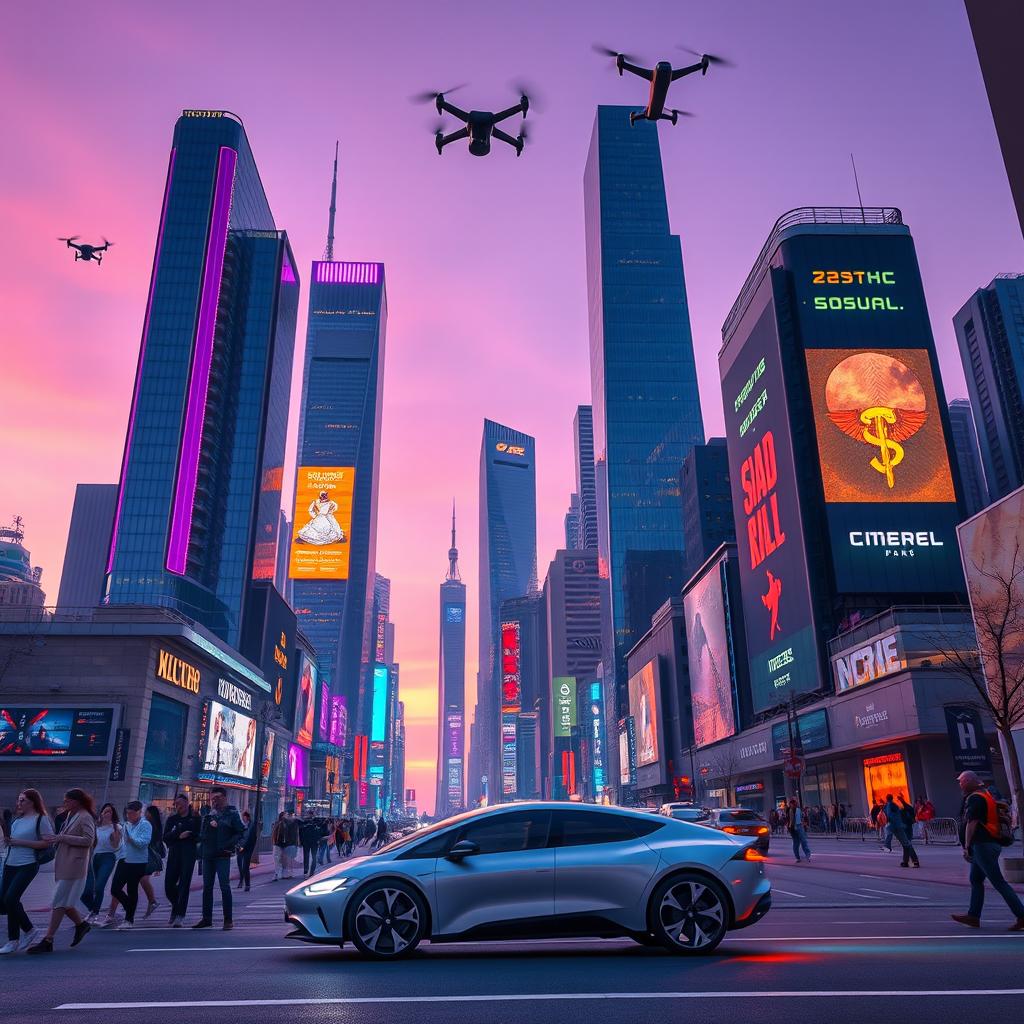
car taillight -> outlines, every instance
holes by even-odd
[[[742,829],[735,826],[726,826],[722,829],[727,833],[732,834],[742,834]]]
[[[760,835],[765,835],[769,833],[769,829],[766,827],[759,827],[756,832]]]
[[[753,862],[762,862],[766,860],[765,856],[760,853],[752,846],[747,846],[730,859],[735,860]]]

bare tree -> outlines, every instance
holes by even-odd
[[[707,764],[710,770],[709,775],[710,780],[720,782],[727,791],[727,805],[732,805],[734,801],[733,785],[735,778],[739,772],[739,763],[735,752],[731,744],[726,744],[708,752]]]
[[[1013,729],[1024,722],[1024,553],[1017,538],[1011,558],[995,568],[974,564],[970,582],[971,605],[975,627],[976,646],[951,643],[949,636],[936,636],[934,646],[952,668],[966,679],[975,692],[978,704],[989,712],[1000,738],[1003,756],[1016,813],[1015,819],[1019,824],[1024,803],[1021,766],[1014,741]]]

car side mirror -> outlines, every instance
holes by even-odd
[[[445,858],[455,862],[459,862],[467,856],[479,853],[479,846],[474,841],[463,839],[456,843],[449,851]]]

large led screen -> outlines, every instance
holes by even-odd
[[[555,737],[570,737],[572,729],[577,723],[576,677],[553,677],[552,682],[552,701],[554,708],[553,732]]]
[[[290,556],[289,575],[291,579],[346,580],[349,574],[350,539],[355,471],[353,467],[304,467],[298,467]]]
[[[755,713],[779,705],[795,693],[815,691],[823,685],[810,596],[809,575],[789,419],[787,394],[772,306],[768,304],[722,375],[734,517],[736,522],[741,594],[751,682],[752,704]],[[767,280],[763,288],[771,288],[774,282]]]
[[[694,736],[695,745],[699,747],[714,743],[735,734],[736,728],[725,609],[725,596],[722,584],[722,563],[717,563],[685,594],[684,603]]]
[[[248,780],[253,780],[255,767],[257,723],[255,719],[226,705],[211,700],[205,702],[204,711],[205,722],[202,771],[217,778],[225,776]]]
[[[107,759],[110,751],[114,708],[110,706],[89,708],[58,706],[41,707],[5,706],[0,708],[0,758],[36,757],[40,758]]]
[[[300,653],[299,678],[296,694],[296,704],[294,734],[296,743],[308,748],[312,746],[314,737],[315,709],[317,693],[317,670],[315,665],[307,655]]]
[[[629,678],[628,686],[630,713],[635,722],[636,738],[635,764],[638,768],[658,762],[660,751],[659,689],[658,666],[656,660],[652,660],[643,666],[639,672]]]
[[[387,665],[374,665],[372,696],[370,741],[383,744],[386,740],[387,724],[388,670]]]
[[[504,712],[516,712],[520,710],[521,702],[521,638],[520,623],[516,621],[502,622],[501,629],[502,706]]]

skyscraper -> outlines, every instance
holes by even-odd
[[[15,614],[21,615],[24,608],[39,609],[40,616],[44,615],[45,593],[41,587],[42,567],[32,567],[30,551],[24,547],[24,531],[21,517],[16,516],[10,527],[0,529],[0,618],[4,613],[4,607],[15,609]]]
[[[594,451],[593,412],[591,405],[578,406],[574,420],[574,442],[576,485],[576,493],[579,497],[579,531],[575,542],[566,546],[571,549],[595,551],[598,547],[598,519]]]
[[[995,501],[1024,484],[1024,274],[1000,274],[987,287],[977,290],[957,313],[953,320],[977,432],[990,500]]]
[[[226,111],[185,110],[175,125],[108,557],[105,599],[110,603],[168,605],[201,622],[234,647],[239,642],[249,581],[273,578],[299,285],[286,234],[277,231],[241,120]]]
[[[466,723],[465,708],[466,588],[459,573],[455,510],[453,502],[448,572],[440,587],[439,628],[438,731],[435,815],[445,816],[465,807],[465,773]]]
[[[377,510],[387,308],[384,267],[381,263],[333,260],[334,206],[337,168],[336,160],[326,259],[313,262],[298,439],[296,492],[289,574],[299,626],[316,648],[334,694],[346,697],[353,736],[366,736],[370,727],[373,662],[372,616],[376,557]]]
[[[686,575],[688,580],[723,542],[735,541],[735,522],[733,517],[726,442],[724,438],[711,438],[706,445],[696,445],[683,461],[680,480],[682,499],[683,529],[686,545]]]
[[[949,403],[949,411],[951,438],[959,469],[966,516],[971,517],[989,504],[988,490],[983,470],[971,403],[965,399],[955,399]]]
[[[564,518],[565,548],[575,549],[578,542],[581,526],[581,517],[580,496],[575,492],[570,495],[569,507]]]
[[[117,484],[80,484],[76,488],[57,603],[58,608],[82,608],[93,607],[101,603],[106,574],[106,562],[109,551],[109,541],[117,500]]]
[[[607,507],[609,550],[600,554],[609,567],[618,705],[623,706],[626,680],[625,655],[649,628],[652,614],[683,585],[684,546],[678,473],[688,451],[704,439],[679,237],[670,232],[657,128],[652,122],[629,123],[630,106],[599,106],[584,177],[594,447],[595,459],[604,462],[606,489],[597,499]]]
[[[503,599],[531,594],[537,590],[535,441],[532,436],[485,419],[481,444],[479,518],[479,662],[475,736],[479,749],[479,773],[488,779],[485,787],[492,802],[500,798],[500,788],[495,785],[500,776],[499,744],[502,714],[500,667],[500,605]],[[474,779],[470,781],[475,795],[483,782]]]

